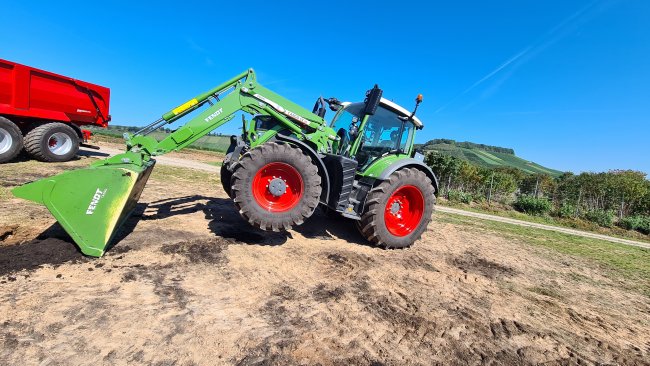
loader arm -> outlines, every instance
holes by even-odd
[[[325,152],[330,144],[328,140],[332,141],[336,139],[334,131],[328,128],[322,118],[257,83],[254,71],[250,69],[230,80],[164,114],[161,119],[146,128],[144,133],[137,133],[133,136],[125,135],[128,151],[143,152],[145,160],[150,156],[155,156],[182,149],[226,123],[234,118],[237,112],[242,111],[252,115],[258,114],[272,116],[299,138],[315,142],[319,149]],[[145,134],[173,122],[207,104],[211,105],[160,142]],[[264,140],[268,140],[274,133],[266,135]],[[257,140],[255,145],[265,142]]]

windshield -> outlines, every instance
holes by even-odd
[[[363,169],[377,158],[387,153],[400,150],[406,153],[413,134],[413,124],[409,122],[404,123],[399,117],[400,115],[392,110],[380,105],[375,114],[369,117],[361,134],[361,139],[360,147],[356,155],[359,167]],[[364,103],[355,103],[347,106],[334,117],[331,127],[336,131],[345,131],[350,140],[354,140],[355,136],[349,136],[350,127],[353,125],[359,126],[361,119]]]
[[[331,123],[331,127],[334,131],[338,131],[342,128],[348,132],[352,123],[356,123],[358,128],[358,126],[361,119],[363,103],[356,103],[347,106],[346,108],[342,109],[336,114]]]

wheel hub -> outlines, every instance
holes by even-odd
[[[400,237],[406,236],[412,233],[419,225],[423,216],[425,203],[423,194],[418,187],[411,185],[406,185],[399,188],[389,197],[385,207],[384,219],[387,230],[393,235]]]
[[[282,162],[272,162],[262,167],[255,175],[252,182],[252,190],[253,196],[259,206],[268,211],[273,212],[285,212],[290,210],[296,206],[302,199],[304,188],[302,177],[298,170],[289,164]]]
[[[390,208],[390,213],[396,216],[397,216],[401,208],[399,201],[393,202]]]
[[[72,141],[70,137],[64,133],[58,132],[52,134],[48,140],[48,147],[50,151],[54,154],[59,155],[64,155],[68,153],[72,148]]]
[[[0,154],[7,152],[11,147],[13,143],[13,141],[12,137],[6,129],[0,128]]]
[[[285,181],[280,177],[274,177],[273,179],[269,181],[268,189],[271,194],[276,197],[279,197],[285,193],[287,189],[287,185]]]

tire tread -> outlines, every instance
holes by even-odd
[[[382,182],[370,191],[367,198],[365,208],[361,218],[357,225],[360,232],[368,241],[377,246],[388,248],[402,248],[410,246],[419,239],[431,220],[435,202],[434,188],[429,178],[423,172],[416,168],[405,168],[397,171],[390,175],[388,179]],[[420,188],[425,200],[425,209],[422,220],[419,225],[408,237],[414,240],[397,240],[385,230],[380,230],[380,225],[384,225],[383,215],[384,213],[384,208],[382,204],[395,189],[401,186],[399,183],[404,181],[425,182],[424,184],[418,184],[418,188]]]

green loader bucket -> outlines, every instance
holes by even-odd
[[[125,153],[95,164],[88,168],[65,172],[55,176],[36,181],[14,188],[12,192],[17,197],[44,204],[60,224],[78,245],[82,253],[95,257],[101,257],[120,227],[130,215],[137,203],[155,164],[155,160],[133,162],[125,156],[132,157],[131,153]]]

